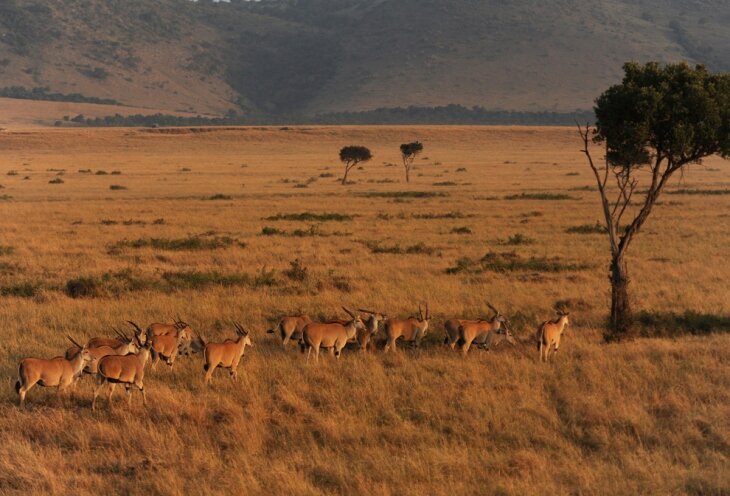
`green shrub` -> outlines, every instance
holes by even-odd
[[[603,234],[607,232],[605,227],[598,222],[594,224],[587,224],[569,227],[566,229],[566,233],[589,234]]]
[[[508,195],[503,198],[506,200],[576,200],[581,198],[574,197],[566,194],[560,193],[521,193],[519,194]]]
[[[265,218],[264,220],[273,221],[294,221],[313,222],[336,221],[340,222],[353,220],[355,216],[346,214],[332,213],[323,213],[301,212],[303,213],[285,214],[279,214]]]
[[[100,290],[99,282],[95,279],[90,277],[81,277],[73,279],[67,281],[65,290],[66,294],[72,298],[90,298],[99,296]]]

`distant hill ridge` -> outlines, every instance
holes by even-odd
[[[590,109],[594,97],[621,76],[621,64],[627,60],[687,61],[706,64],[713,70],[730,71],[730,4],[725,0],[615,0],[535,2],[524,0],[277,0],[220,2],[179,0],[127,0],[121,3],[102,0],[6,0],[0,3],[0,87],[43,88],[46,95],[78,95],[98,101],[117,101],[126,105],[215,116],[241,114],[278,120],[310,118],[318,114],[382,116],[375,109],[458,105],[498,110],[563,113]]]

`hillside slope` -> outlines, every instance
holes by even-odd
[[[65,0],[50,3],[37,0],[9,0],[0,4],[0,86],[48,87],[53,91],[113,98],[127,105],[219,115],[231,111],[276,115],[294,115],[412,105],[429,106],[453,103],[516,110],[569,110],[589,108],[595,95],[619,77],[625,60],[689,61],[707,63],[713,70],[730,70],[730,6],[725,0],[640,0],[599,0],[590,3],[562,0],[536,5],[533,1],[473,0],[266,0],[259,2],[206,3],[174,0],[112,2]]]

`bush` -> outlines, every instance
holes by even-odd
[[[296,259],[290,262],[290,268],[283,272],[285,276],[292,280],[297,281],[305,281],[308,276],[308,269],[301,263],[299,259]]]
[[[37,295],[41,287],[40,284],[28,282],[24,282],[8,286],[0,287],[0,295],[7,296],[27,298],[31,298]]]
[[[527,245],[534,244],[535,240],[524,235],[519,233],[511,236],[506,240],[501,242],[500,244],[511,246],[523,245]]]
[[[605,227],[598,222],[594,224],[587,224],[569,227],[566,229],[566,233],[589,234],[602,234],[607,232]]]
[[[127,190],[127,187],[122,185],[113,184],[108,188],[111,190]]]
[[[261,235],[267,236],[278,235],[284,235],[287,233],[274,227],[264,226],[261,231]]]
[[[472,229],[466,226],[462,226],[460,227],[454,227],[451,231],[451,233],[456,234],[472,234]]]
[[[99,282],[95,279],[90,277],[82,277],[67,281],[65,293],[72,298],[90,298],[98,296],[100,292]]]
[[[127,247],[136,248],[141,248],[150,247],[156,249],[172,251],[183,251],[210,250],[228,247],[236,244],[241,247],[245,247],[245,244],[227,236],[215,237],[210,238],[198,236],[190,236],[192,237],[175,239],[163,238],[143,238],[131,241],[124,240],[113,244],[110,248],[113,250]]]
[[[207,272],[193,271],[181,271],[179,272],[167,272],[163,273],[162,278],[175,289],[199,289],[214,285],[228,287],[249,285],[251,282],[251,277],[245,274],[230,274],[224,275],[214,271]]]
[[[65,182],[59,177],[58,177],[51,179],[49,182],[49,184],[62,184]]]
[[[208,200],[232,200],[232,196],[218,193],[208,197]]]
[[[410,191],[398,191],[390,192],[386,191],[384,192],[368,192],[360,194],[360,196],[371,198],[392,198],[396,199],[415,198],[426,198],[445,197],[449,194],[442,192]]]
[[[503,198],[506,200],[575,200],[580,198],[571,196],[566,194],[558,193],[521,193],[519,194],[508,195]]]
[[[288,221],[318,222],[331,221],[336,221],[340,222],[353,220],[355,216],[346,214],[332,213],[323,213],[301,212],[303,213],[285,214],[279,214],[264,218],[264,220],[273,221],[279,221],[283,220]]]

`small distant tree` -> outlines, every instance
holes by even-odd
[[[410,171],[413,165],[413,163],[417,155],[423,151],[423,145],[419,142],[415,141],[417,142],[413,142],[400,145],[400,149],[402,157],[406,175],[406,181],[409,182],[410,180]]]
[[[626,257],[628,247],[647,219],[670,178],[689,164],[696,164],[709,155],[730,156],[730,74],[711,74],[702,66],[691,67],[683,63],[663,66],[654,62],[644,65],[629,63],[624,65],[625,76],[620,84],[611,87],[598,97],[594,109],[597,121],[594,127],[587,125],[579,129],[588,163],[596,179],[611,250],[610,278],[612,293],[610,320],[606,340],[616,340],[631,336],[633,320],[628,292],[629,280]],[[590,142],[605,145],[604,164],[596,163],[591,155]],[[641,177],[648,181],[643,191],[636,188]]]
[[[367,147],[361,146],[346,146],[341,149],[339,155],[341,160],[345,166],[345,172],[342,181],[342,185],[346,184],[349,171],[360,163],[369,161],[373,157],[370,151]]]

